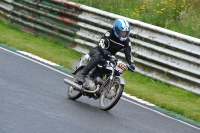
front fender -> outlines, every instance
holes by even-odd
[[[120,84],[124,85],[125,87],[125,80],[120,76],[116,76],[113,78],[118,78],[120,80]]]

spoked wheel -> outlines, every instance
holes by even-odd
[[[68,85],[68,89],[67,93],[69,98],[75,100],[82,96],[82,93],[80,91],[76,90],[75,90],[73,86]],[[73,82],[74,81],[76,80],[78,76],[81,71],[82,70],[80,70],[76,72],[73,78]]]
[[[104,88],[104,89],[100,97],[100,101],[99,105],[102,110],[108,110],[114,107],[119,100],[123,92],[124,86],[125,85],[120,84],[120,82],[119,78],[115,78],[113,82],[111,84],[110,88]]]

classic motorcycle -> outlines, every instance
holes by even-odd
[[[74,63],[72,67],[75,71],[73,74],[74,75],[72,80],[66,78],[64,81],[68,86],[68,91],[67,93],[69,98],[75,100],[82,96],[87,96],[90,98],[99,99],[99,105],[100,109],[104,110],[108,110],[114,107],[117,103],[122,95],[125,84],[125,82],[123,78],[122,77],[122,73],[129,69],[129,70],[133,71],[127,63],[126,65],[123,61],[112,56],[108,56],[110,57],[106,59],[104,59],[97,64],[96,67],[91,70],[86,78],[86,81],[82,84],[81,85],[77,83],[77,78],[83,68],[90,59],[90,55],[86,54],[81,57],[79,61],[77,59]]]

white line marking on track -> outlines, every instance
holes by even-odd
[[[15,52],[8,50],[4,48],[0,47],[2,49],[6,51],[14,54],[26,59],[34,62],[41,65],[46,67],[57,72],[69,77],[72,78],[72,76],[63,72],[60,71],[49,66],[39,62],[35,60],[29,58],[25,56]]]
[[[39,57],[30,53],[29,53],[22,51],[17,51],[17,52],[32,58],[45,63],[46,64],[48,64],[52,66],[60,66],[57,64],[52,62]]]
[[[183,121],[169,116],[165,114],[155,110],[142,105],[127,99],[126,99],[122,97],[120,98],[126,101],[139,106],[146,109],[154,112],[160,115],[165,117],[179,122],[194,128],[198,130],[200,130],[200,128],[197,127]]]
[[[125,96],[129,98],[139,102],[146,105],[151,106],[157,106],[153,104],[148,102],[149,101],[145,101],[142,99],[138,98],[134,96],[131,96],[131,95],[124,92],[123,91],[123,96]]]
[[[200,128],[199,128],[195,126],[190,124],[178,119],[176,119],[172,117],[168,116],[165,114],[155,110],[147,107],[140,104],[124,98],[122,97],[120,98],[130,103],[134,104],[143,108],[154,112],[160,115],[165,117],[176,121],[191,127],[196,129],[199,130],[200,130]],[[15,52],[9,50],[1,47],[0,48],[1,49],[14,54],[26,59],[34,62],[48,68],[57,72],[64,75],[69,77],[72,78],[72,76],[63,72],[60,71],[44,64],[29,58],[25,56]]]

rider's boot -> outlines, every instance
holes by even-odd
[[[85,65],[78,77],[77,80],[79,83],[84,83],[85,81],[86,76],[92,69],[93,68],[95,67],[98,62],[98,59],[96,57],[92,57],[86,65],[86,67]]]
[[[85,82],[86,75],[84,75],[80,73],[78,77],[77,78],[77,82],[81,84]]]

